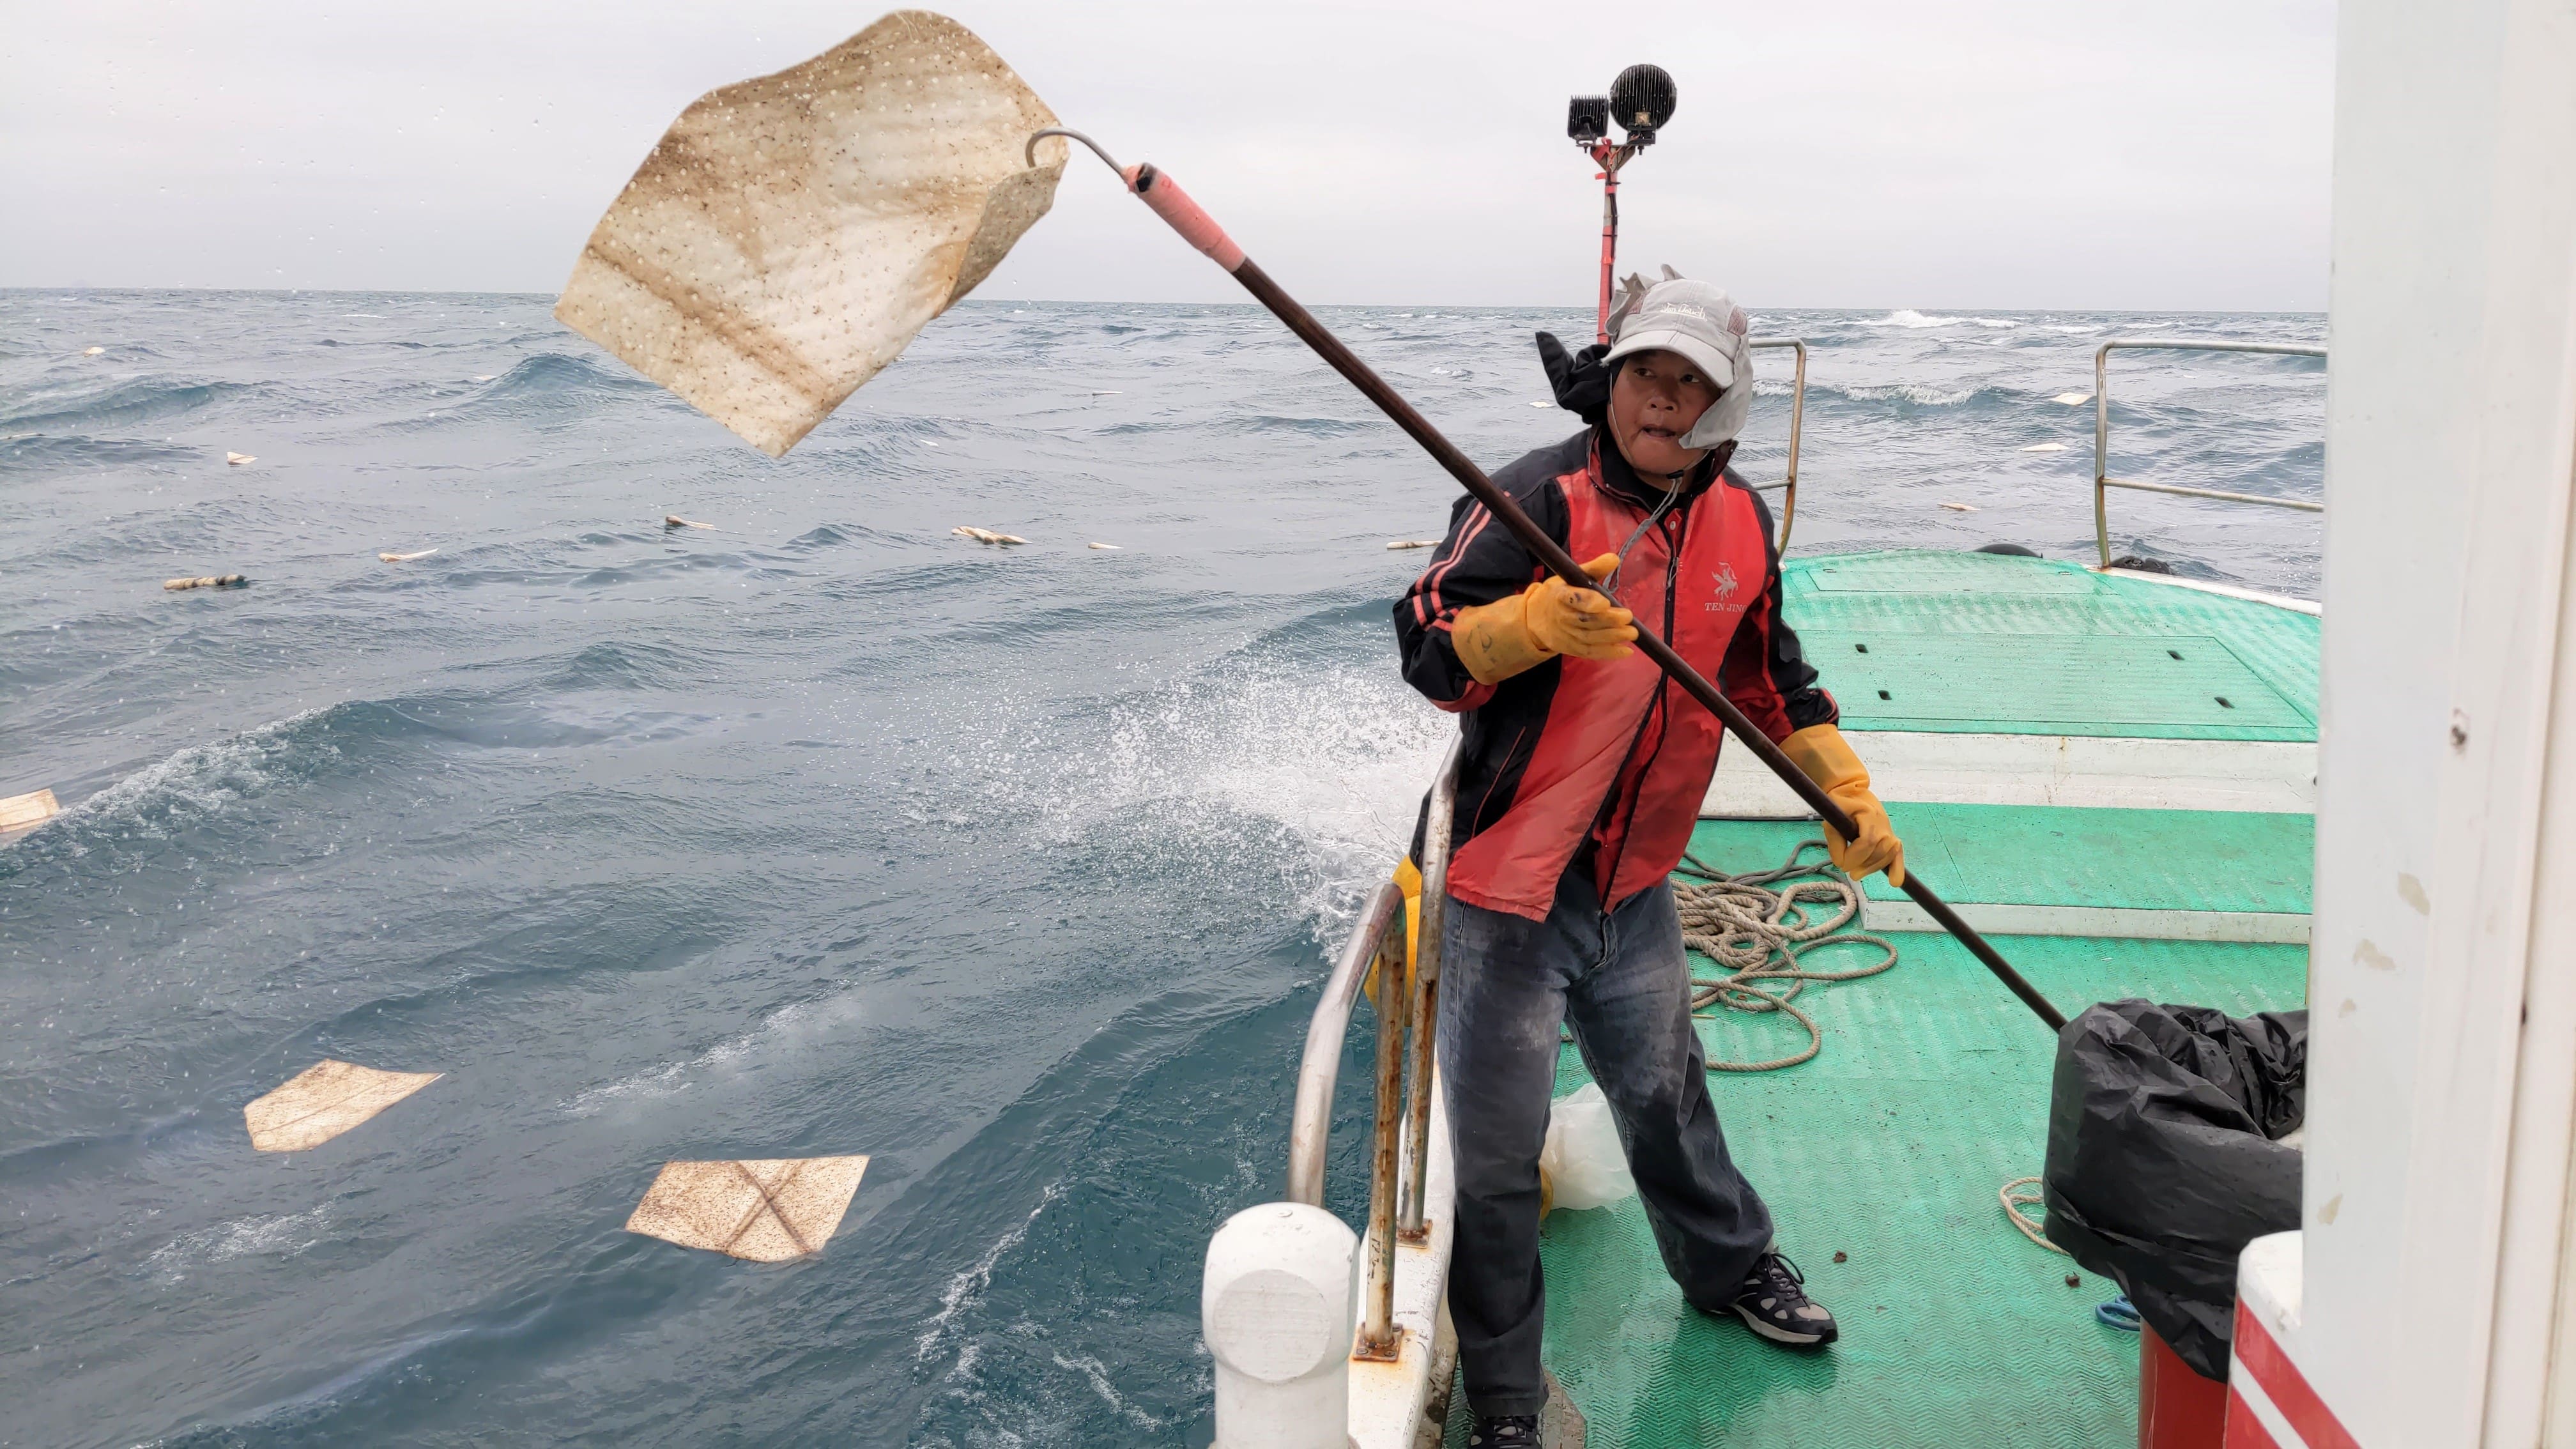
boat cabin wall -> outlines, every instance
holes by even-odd
[[[2570,482],[2576,451],[2576,14],[2535,0],[2346,0],[2339,13],[2321,724],[2302,1304],[2281,1345],[2335,1415],[2365,1446],[2576,1443],[2541,1435],[2552,1383],[2576,1366],[2561,1333],[2572,1108],[2576,1108],[2576,662],[2567,566]],[[2559,1393],[2555,1413],[2576,1416],[2576,1392]]]

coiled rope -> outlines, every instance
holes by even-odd
[[[1792,1000],[1810,982],[1844,982],[1880,974],[1897,964],[1897,947],[1881,937],[1862,932],[1835,933],[1859,914],[1859,887],[1825,860],[1802,861],[1807,849],[1824,850],[1822,840],[1803,841],[1780,868],[1730,876],[1687,854],[1676,872],[1700,878],[1676,885],[1674,892],[1685,944],[1731,974],[1715,977],[1692,976],[1692,1013],[1707,1020],[1719,1007],[1751,1015],[1785,1014],[1805,1028],[1811,1040],[1803,1051],[1762,1062],[1709,1061],[1709,1072],[1765,1072],[1797,1065],[1818,1056],[1823,1042],[1821,1027]],[[1884,959],[1845,972],[1808,969],[1801,958],[1812,950],[1856,944],[1879,947]]]
[[[2043,1205],[2044,1197],[2040,1189],[2041,1177],[2031,1176],[2010,1180],[2003,1185],[1998,1194],[2004,1213],[2026,1238],[2035,1244],[2057,1254],[2071,1256],[2067,1250],[2044,1237],[2044,1225],[2031,1219],[2021,1209],[2025,1207]]]

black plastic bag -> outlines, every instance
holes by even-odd
[[[2303,1124],[2307,1015],[2303,1009],[2236,1019],[2212,1008],[2160,1005],[2134,999],[2094,1005],[2061,1032],[2055,1068],[2044,1182],[2047,1236],[2088,1269],[2117,1279],[2144,1319],[2184,1362],[2209,1379],[2224,1379],[2230,1350],[2238,1256],[2251,1238],[2300,1226],[2301,1151],[2278,1140]]]

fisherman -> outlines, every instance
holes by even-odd
[[[1834,1317],[1806,1295],[1800,1270],[1776,1247],[1771,1211],[1731,1160],[1708,1089],[1670,875],[1684,853],[1713,772],[1724,727],[1632,648],[1641,620],[1709,679],[1853,817],[1856,840],[1825,830],[1832,861],[1856,880],[1878,870],[1902,883],[1902,848],[1860,762],[1836,729],[1838,712],[1785,621],[1771,518],[1761,498],[1727,467],[1754,396],[1747,317],[1721,289],[1670,274],[1651,289],[1631,279],[1610,345],[1571,355],[1544,333],[1539,344],[1560,401],[1591,425],[1500,470],[1493,479],[1618,600],[1558,580],[1477,502],[1460,499],[1443,543],[1394,610],[1405,678],[1439,707],[1463,715],[1437,1044],[1456,1162],[1456,1229],[1448,1298],[1478,1446],[1534,1445],[1543,1401],[1540,1162],[1564,1022],[1611,1108],[1664,1263],[1690,1303],[1781,1344],[1821,1347],[1838,1336]]]

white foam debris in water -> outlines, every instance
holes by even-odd
[[[1978,511],[1974,506],[1962,502],[1944,501],[1939,504],[1942,509],[1965,513]]]
[[[495,375],[472,375],[469,379],[470,381],[480,383],[494,380]]]
[[[2019,451],[2026,453],[2044,453],[2066,451],[2066,444],[2051,442],[2047,442],[2023,447]]]
[[[319,1244],[331,1210],[327,1202],[305,1213],[246,1216],[181,1236],[153,1251],[140,1265],[144,1272],[165,1286],[183,1282],[191,1268],[245,1256],[295,1257]]]
[[[1394,551],[1436,547],[1440,540],[1432,539],[1421,539],[1411,540],[1399,539],[1389,541],[1385,546],[1387,550]]]
[[[951,529],[953,535],[966,537],[987,545],[1021,545],[1027,542],[1026,538],[968,525],[961,525]]]
[[[1258,910],[1295,913],[1322,939],[1333,936],[1406,845],[1423,790],[1457,726],[1451,717],[1428,708],[1391,670],[1374,667],[1275,667],[1246,660],[1133,696],[1118,708],[1110,737],[1073,755],[1056,747],[1039,753],[1022,741],[976,755],[1010,777],[1029,776],[1025,787],[1003,782],[1000,794],[1039,819],[1042,841],[1105,849],[1116,859],[1131,851],[1174,891],[1208,900],[1245,886],[1234,860],[1251,848],[1265,860]]]
[[[1087,545],[1091,550],[1120,551],[1123,546],[1097,541],[1092,541]]]
[[[2058,403],[2069,406],[2079,405],[2092,400],[2092,393],[2083,393],[2067,392],[2056,395],[2052,400]]]
[[[408,562],[431,556],[439,552],[437,548],[433,548],[409,552],[397,552],[383,551],[378,554],[381,561],[392,563]]]
[[[1549,402],[1540,400],[1533,400],[1528,405],[1534,408],[1545,408],[1553,405]]]
[[[935,440],[923,439],[921,444],[926,447],[935,448],[941,446],[939,442]]]
[[[101,346],[93,345],[83,350],[83,356],[95,356],[102,355],[105,349]]]
[[[573,1117],[591,1117],[619,1104],[649,1104],[697,1087],[720,1088],[740,1082],[742,1075],[835,1041],[867,1015],[866,992],[855,989],[823,1000],[792,1005],[776,1011],[750,1029],[732,1034],[693,1054],[583,1091],[558,1105]]]
[[[327,1058],[271,1092],[247,1104],[243,1112],[255,1150],[281,1152],[308,1150],[348,1131],[438,1079],[442,1073],[404,1073],[383,1071]]]
[[[1126,1402],[1111,1383],[1106,1366],[1098,1358],[1088,1356],[1070,1358],[1062,1354],[1053,1354],[1053,1361],[1059,1368],[1081,1374],[1094,1392],[1114,1411],[1143,1428],[1152,1429],[1161,1427],[1161,1420]]]
[[[808,1158],[667,1162],[625,1225],[627,1231],[762,1263],[785,1261],[818,1252],[837,1229],[859,1185],[869,1158],[865,1154]]]
[[[1113,396],[1122,394],[1122,390],[1093,390],[1090,395],[1095,396]]]
[[[226,456],[226,462],[232,466],[242,466],[256,461],[255,455],[227,451]]]
[[[957,1316],[990,1286],[992,1275],[1001,1258],[1024,1241],[1031,1225],[1062,1193],[1062,1183],[1050,1183],[1029,1213],[992,1243],[976,1263],[954,1275],[941,1292],[941,1306],[916,1341],[916,1361],[928,1360]]]
[[[1911,328],[1935,328],[1956,325],[1966,319],[1946,316],[1927,315],[1910,308],[1891,312],[1888,316],[1863,325]]]

